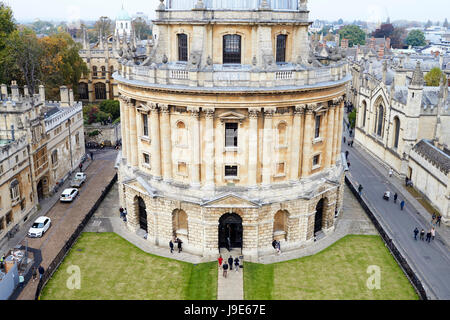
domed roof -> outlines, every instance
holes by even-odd
[[[120,12],[118,14],[116,18],[116,20],[131,20],[131,18],[128,13],[123,7],[122,5],[122,8]]]

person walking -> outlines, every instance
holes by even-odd
[[[174,250],[174,245],[172,240],[170,240],[169,245],[170,249],[170,253],[172,254]]]
[[[224,263],[222,269],[223,267],[223,277],[226,278],[227,278],[227,274],[228,266],[227,262]]]
[[[425,232],[423,228],[420,233],[420,240],[424,241],[424,238]]]
[[[3,253],[0,257],[0,269],[3,269],[4,267],[4,261],[5,257]]]
[[[346,159],[348,159],[349,155],[349,151],[347,151],[349,150],[345,151]]]
[[[178,238],[177,239],[178,247],[177,245],[178,249],[178,253],[181,253],[182,249],[182,240]]]
[[[350,147],[354,148],[353,147],[354,140],[351,140]]]
[[[281,245],[280,241],[277,241],[277,242],[276,246],[278,255],[282,254],[281,253]]]
[[[401,210],[403,211],[405,205],[405,201],[403,199],[400,204]]]
[[[128,209],[124,208],[123,213],[123,221],[126,222],[127,222],[127,210]]]
[[[363,188],[362,184],[359,184],[358,191],[360,196],[361,196]]]
[[[435,236],[435,228],[433,227],[430,232],[431,234],[431,240],[434,240]]]
[[[80,172],[82,172],[83,164],[81,163],[80,162],[79,167]]]
[[[428,233],[427,231],[426,237],[426,241],[430,243],[431,237],[431,231],[429,231]]]
[[[391,167],[389,170],[389,177],[392,177],[393,171]]]
[[[38,269],[39,275],[39,279],[41,280],[45,271],[43,267],[42,266],[41,264]]]
[[[396,192],[394,195],[394,203],[396,203],[398,196],[398,195]]]
[[[415,240],[417,240],[417,236],[419,232],[419,231],[417,227],[414,229],[414,236]]]
[[[272,243],[272,248],[273,246],[274,250],[277,250],[277,241],[274,239]]]
[[[234,260],[235,270],[237,273],[239,270],[239,266],[240,264],[239,259],[237,256]]]
[[[437,216],[436,223],[437,226],[438,224],[440,228],[441,222],[441,216],[439,216],[441,215]]]
[[[124,213],[123,215],[124,209],[121,207],[119,210],[121,220],[122,218],[123,220]]]
[[[219,267],[221,267],[223,262],[223,259],[221,255],[219,255],[218,261]]]
[[[233,259],[231,255],[230,255],[228,259],[228,263],[229,265],[230,271],[232,271],[233,261]]]
[[[24,280],[25,280],[23,275],[21,273],[19,276],[19,284],[20,288],[23,288],[24,286]]]
[[[93,153],[94,152],[90,151],[90,157],[92,161],[93,159]]]

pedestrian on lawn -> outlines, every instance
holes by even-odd
[[[394,203],[396,203],[398,196],[398,195],[396,192],[394,195]]]
[[[224,263],[222,269],[223,267],[223,277],[226,278],[227,278],[227,275],[228,265],[226,262]]]
[[[174,249],[174,245],[172,240],[170,240],[169,245],[170,249],[170,253],[173,253]]]
[[[363,188],[362,184],[359,184],[358,191],[360,196],[361,196]]]
[[[420,238],[423,242],[424,240],[424,238],[425,232],[423,228],[420,233]]]
[[[429,242],[430,242],[431,238],[431,231],[429,231],[428,233],[427,231],[426,237],[426,241]]]
[[[403,210],[405,205],[405,201],[403,199],[400,204],[401,208],[401,210]]]
[[[435,236],[435,228],[433,227],[430,232],[431,234],[431,239],[434,240]]]
[[[38,269],[39,274],[39,278],[40,280],[43,276],[45,270],[44,269],[41,264]]]
[[[221,255],[220,254],[218,259],[219,267],[221,267],[223,262],[223,259]]]
[[[234,260],[235,267],[235,271],[238,272],[239,270],[239,263],[240,265],[239,260],[239,259],[237,256]]]
[[[230,255],[228,259],[228,263],[230,268],[230,271],[232,271],[233,261],[233,259],[231,255]]]
[[[181,253],[182,249],[182,240],[178,238],[177,237],[178,248],[178,252]]]
[[[419,231],[417,227],[414,229],[414,236],[415,240],[417,240],[417,236],[419,232]]]

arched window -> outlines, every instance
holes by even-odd
[[[97,67],[95,66],[93,66],[93,77],[97,77]]]
[[[378,136],[383,136],[383,132],[384,114],[384,109],[382,105],[381,104],[378,108],[377,119],[377,125],[376,123],[377,128],[376,132]]]
[[[276,63],[285,63],[286,61],[286,51],[287,35],[279,35],[277,36],[276,47]]]
[[[105,66],[103,66],[101,67],[102,77],[106,77],[106,70]]]
[[[15,179],[11,182],[10,187],[10,192],[11,200],[14,201],[18,200],[20,196],[20,194],[19,183],[17,179]]]
[[[285,122],[280,122],[277,127],[278,139],[278,145],[281,146],[286,146],[287,142],[287,126]]]
[[[96,100],[102,100],[106,99],[106,85],[103,83],[96,83],[95,86],[95,96]]]
[[[188,46],[187,35],[185,34],[179,34],[177,35],[178,41],[178,61],[188,61]]]
[[[181,238],[185,238],[181,240],[186,240],[188,237],[188,218],[186,212],[182,210],[177,209],[173,211],[172,216],[172,222],[173,232],[174,236]]]
[[[225,35],[223,38],[223,63],[226,64],[240,64],[241,62],[241,36],[239,35],[233,34],[235,35]]]
[[[398,117],[395,117],[394,120],[394,135],[393,146],[394,148],[398,148],[399,144],[400,125],[400,121]]]
[[[365,128],[366,122],[367,110],[367,106],[365,101],[363,101],[362,105],[362,109],[361,116],[362,116],[361,120],[362,128]]]
[[[176,140],[177,144],[178,145],[182,146],[186,146],[187,144],[187,136],[186,127],[184,123],[185,122],[179,121],[177,124]]]
[[[89,99],[88,90],[88,84],[83,82],[80,82],[78,86],[78,96],[80,100],[85,100]]]
[[[281,210],[276,213],[274,217],[273,230],[273,238],[276,240],[287,240],[287,223],[288,215],[286,211]]]

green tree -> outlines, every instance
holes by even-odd
[[[119,101],[115,100],[105,100],[100,103],[100,110],[106,113],[111,115],[111,120],[113,121],[118,118],[120,117],[120,105]]]
[[[405,40],[405,43],[409,46],[425,46],[426,44],[425,37],[424,33],[420,30],[412,30],[408,35]]]
[[[427,86],[438,86],[440,85],[440,81],[442,78],[445,82],[445,76],[441,69],[437,67],[434,67],[436,68],[432,68],[425,76],[424,79]]]
[[[349,41],[349,46],[351,47],[358,44],[363,45],[365,44],[365,39],[366,35],[363,30],[359,27],[355,25],[347,25],[343,27],[338,31],[341,40],[344,39],[348,39]]]
[[[348,117],[350,124],[351,128],[353,128],[354,130],[356,123],[356,109],[354,109],[348,116]]]
[[[8,55],[5,49],[7,40],[10,34],[16,29],[16,25],[13,17],[13,13],[10,7],[6,6],[4,3],[0,2],[0,83],[6,83],[10,81],[9,75],[11,74],[12,67],[13,63],[12,59]]]

